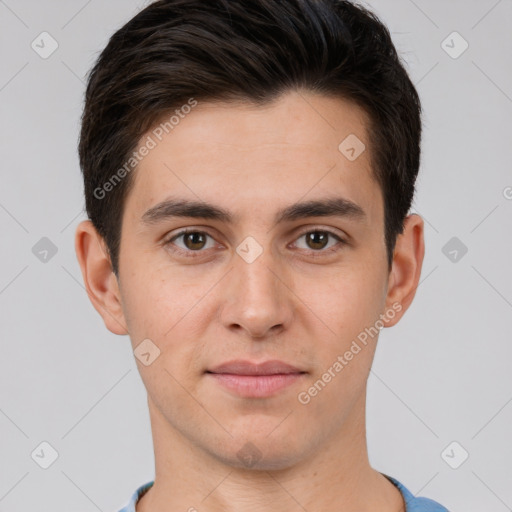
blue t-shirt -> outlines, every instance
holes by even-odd
[[[434,501],[428,498],[422,497],[415,497],[406,487],[393,477],[383,474],[387,478],[400,490],[406,504],[406,512],[450,512],[445,507]],[[133,494],[128,504],[118,512],[135,512],[135,506],[137,502],[148,489],[153,485],[154,481],[150,481],[139,487]]]

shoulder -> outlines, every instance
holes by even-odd
[[[142,485],[135,490],[126,506],[119,510],[119,512],[136,512],[136,505],[138,501],[149,488],[153,485],[154,481],[150,481]]]
[[[406,512],[450,512],[444,506],[433,500],[425,497],[417,497],[402,484],[401,482],[394,478],[387,475],[383,475],[387,478],[399,489],[403,496],[406,504]]]

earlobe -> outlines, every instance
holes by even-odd
[[[121,301],[120,293],[116,277],[112,271],[111,263],[103,240],[90,220],[85,220],[78,224],[75,235],[75,250],[80,266],[85,287],[90,300],[94,307],[102,317],[107,328],[115,334],[123,335],[128,334]]]
[[[402,234],[398,235],[393,256],[392,268],[389,276],[387,297],[386,298],[386,311],[391,308],[399,311],[390,319],[386,320],[385,326],[389,327],[397,323],[409,307],[415,295],[421,273],[425,250],[424,245],[424,221],[419,215],[415,214],[408,215],[404,222],[404,230]]]

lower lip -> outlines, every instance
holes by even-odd
[[[235,392],[239,395],[246,398],[260,398],[270,396],[298,381],[305,374],[299,373],[280,374],[270,375],[260,375],[256,376],[214,373],[207,373],[223,386],[228,389]]]

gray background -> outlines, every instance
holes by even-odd
[[[512,402],[511,362],[512,262],[512,129],[512,1],[385,0],[366,3],[387,23],[422,98],[425,113],[422,163],[414,209],[426,219],[426,254],[420,286],[412,306],[396,327],[382,331],[369,383],[368,406],[368,440],[373,467],[399,479],[415,494],[428,496],[459,512],[512,510]],[[0,384],[0,510],[14,512],[41,509],[54,511],[118,511],[138,486],[154,477],[151,435],[145,393],[127,337],[110,334],[87,298],[74,251],[74,228],[84,218],[82,188],[76,148],[86,73],[111,34],[145,5],[139,1],[55,1],[0,0],[0,87],[1,151],[0,226],[3,241],[0,256],[1,365]],[[30,455],[45,441],[55,448],[59,458],[46,470]],[[441,43],[456,30],[470,45],[457,59],[447,53]],[[46,30],[60,46],[45,60],[30,45]],[[42,261],[39,243],[46,236],[58,250]],[[452,37],[446,42],[456,54],[462,49],[462,40]],[[455,470],[448,463],[458,465],[464,449],[470,457]],[[453,236],[458,240],[443,250]],[[444,451],[455,440],[459,445]]]

